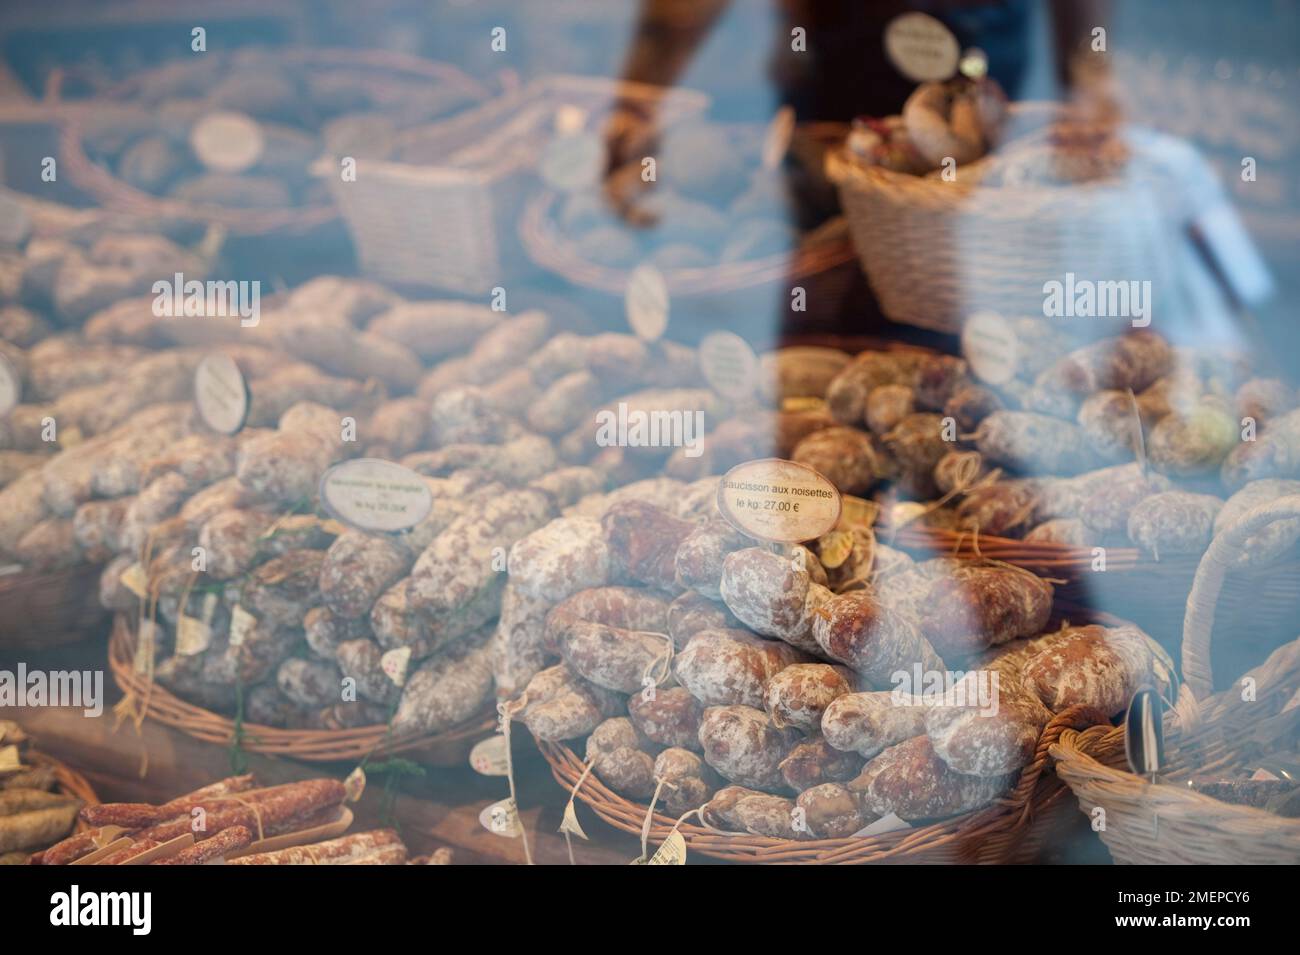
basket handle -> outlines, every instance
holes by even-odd
[[[1289,495],[1253,508],[1213,538],[1196,571],[1186,607],[1181,654],[1185,685],[1200,699],[1208,699],[1213,693],[1210,647],[1216,605],[1229,564],[1244,551],[1244,545],[1248,538],[1270,524],[1280,520],[1300,518],[1300,495]]]

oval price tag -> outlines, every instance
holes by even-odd
[[[953,76],[957,69],[960,56],[959,44],[951,30],[936,18],[922,12],[909,12],[896,17],[885,27],[884,44],[887,55],[898,71],[908,78],[917,82],[945,80]]]
[[[203,165],[218,172],[235,173],[247,170],[261,158],[265,147],[265,139],[257,122],[246,114],[230,111],[221,111],[207,114],[195,124],[190,133],[190,144],[195,155]]]
[[[7,416],[19,402],[21,397],[21,386],[19,377],[13,365],[4,355],[0,355],[0,418]]]
[[[964,325],[961,337],[961,351],[974,374],[982,380],[995,385],[1007,383],[1015,377],[1019,362],[1020,345],[1018,336],[1009,322],[995,312],[983,311],[969,315]]]
[[[719,483],[717,503],[722,515],[742,533],[762,540],[784,543],[795,543],[819,538],[835,527],[840,517],[842,504],[840,493],[826,477],[810,467],[783,459],[767,458],[743,463],[729,470]]]
[[[404,530],[417,525],[427,517],[432,507],[432,494],[428,485],[419,474],[401,465],[381,459],[362,458],[341,463],[327,470],[320,481],[319,498],[332,517],[355,528],[368,531],[393,532]]]
[[[480,774],[487,776],[507,776],[509,769],[509,742],[504,735],[494,735],[477,743],[470,752],[469,761],[472,768]]]
[[[513,797],[508,797],[487,806],[480,813],[479,821],[483,827],[492,833],[510,838],[518,838],[521,833],[521,826]]]
[[[735,400],[747,399],[753,395],[757,373],[758,359],[753,349],[740,335],[726,331],[719,331],[710,334],[701,341],[699,348],[699,361],[704,378],[714,390],[724,397]]]
[[[660,271],[652,264],[646,263],[635,268],[631,274],[625,295],[625,305],[627,320],[636,336],[647,342],[657,340],[667,329],[669,313],[669,297],[666,283]]]
[[[223,434],[232,435],[241,430],[246,420],[250,404],[250,395],[247,383],[236,362],[227,355],[215,352],[207,355],[201,360],[195,370],[194,389],[195,404],[201,418],[213,430]]]

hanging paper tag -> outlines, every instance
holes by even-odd
[[[862,837],[880,835],[890,832],[912,828],[910,824],[898,817],[893,811],[884,816],[855,833],[853,837]]]
[[[561,823],[558,831],[564,833],[569,833],[585,840],[589,839],[582,828],[577,818],[574,803],[572,799],[566,804]]]
[[[687,848],[684,838],[678,830],[674,829],[646,864],[651,865],[686,865]]]
[[[827,409],[827,404],[824,398],[813,396],[787,396],[781,400],[781,411],[791,413],[802,413],[819,412]]]
[[[7,416],[19,402],[21,398],[21,384],[19,376],[13,365],[4,355],[0,354],[0,418]]]
[[[148,673],[152,667],[155,659],[157,628],[155,621],[145,619],[140,621],[135,648],[133,663],[134,671],[139,674]]]
[[[411,647],[399,647],[387,651],[381,655],[381,669],[396,686],[401,687],[405,684],[409,662],[411,657]]]
[[[477,772],[486,776],[507,776],[509,771],[509,740],[503,735],[495,735],[477,743],[471,750],[469,760],[471,767]]]
[[[355,803],[359,801],[366,787],[367,777],[361,766],[357,766],[344,780],[345,798],[350,802]]]
[[[796,117],[793,107],[785,105],[778,109],[766,131],[761,156],[762,166],[766,169],[776,169],[782,162],[789,148],[796,125]]]
[[[751,537],[772,542],[796,543],[821,537],[835,526],[841,515],[841,495],[830,481],[814,469],[788,460],[769,458],[743,463],[729,470],[719,483],[717,502],[720,511],[733,526]]]
[[[175,652],[180,656],[192,656],[201,653],[210,646],[212,639],[211,627],[201,620],[183,614],[177,622],[175,646]]]
[[[204,596],[202,612],[202,622],[206,625],[210,626],[218,603],[218,595],[214,592],[209,592]]]
[[[625,310],[628,323],[636,336],[647,342],[654,341],[661,337],[667,328],[669,313],[669,297],[666,283],[660,271],[652,264],[647,263],[636,267],[631,274],[625,295]]]
[[[851,495],[841,495],[841,526],[851,528],[855,527],[869,529],[873,527],[879,515],[879,505],[875,502]]]
[[[242,646],[248,636],[257,626],[258,622],[256,617],[247,611],[240,605],[236,605],[231,612],[231,617],[229,635],[229,646],[234,647]]]
[[[513,797],[507,797],[499,801],[491,804],[481,811],[479,821],[483,827],[494,834],[510,838],[517,838],[521,835],[522,829]]]
[[[1011,324],[995,312],[983,311],[970,315],[964,325],[961,337],[961,350],[973,373],[982,380],[994,385],[1005,384],[1015,377],[1020,358],[1020,345],[1018,337]]]
[[[262,155],[265,148],[265,139],[258,123],[251,116],[231,111],[221,111],[208,114],[195,123],[191,130],[189,140],[194,154],[205,167],[219,172],[236,173],[252,167]]]
[[[818,553],[819,561],[825,569],[835,569],[843,565],[852,553],[853,547],[853,537],[851,533],[841,530],[833,530],[818,540]]]
[[[123,571],[119,579],[124,587],[138,598],[145,599],[147,595],[148,585],[148,578],[142,563],[136,562]]]
[[[194,381],[194,396],[196,408],[202,420],[213,430],[231,436],[241,430],[245,423],[250,405],[250,395],[247,383],[236,362],[227,355],[213,352],[205,356],[196,367]]]
[[[413,527],[425,519],[431,511],[433,499],[431,489],[421,475],[399,464],[377,458],[362,458],[341,463],[329,469],[320,480],[319,495],[321,503],[333,517],[349,525],[366,531],[393,532]]]
[[[731,400],[743,400],[753,396],[757,375],[758,359],[754,351],[744,339],[732,332],[720,331],[706,335],[699,347],[699,360],[704,378],[717,393]]]
[[[18,748],[16,745],[9,745],[0,748],[0,773],[9,773],[21,770],[22,766]]]
[[[890,60],[899,72],[911,80],[918,82],[945,80],[953,76],[957,69],[960,55],[959,43],[951,30],[937,19],[925,13],[911,12],[896,17],[885,27],[884,40],[885,50]]]

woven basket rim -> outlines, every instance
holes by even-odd
[[[883,528],[882,542],[911,549],[926,549],[943,556],[988,557],[1036,570],[1093,572],[1090,567],[1095,559],[1092,546],[1078,546],[1049,542],[1030,542],[1019,539],[920,526],[904,526],[888,539],[888,529]],[[1190,574],[1198,564],[1201,555],[1173,555],[1159,560],[1135,547],[1116,547],[1106,546],[1106,573],[1145,573],[1153,575]],[[1297,570],[1297,594],[1300,595],[1300,555],[1289,554],[1284,557],[1265,563],[1234,568],[1237,573],[1263,573],[1293,565]]]
[[[1300,862],[1300,820],[1285,819],[1260,809],[1228,803],[1181,787],[1156,785],[1120,767],[1125,766],[1125,735],[1122,728],[1071,735],[1065,732],[1049,752],[1060,768],[1060,774],[1083,806],[1099,805],[1123,820],[1140,810],[1155,819],[1163,806],[1167,824],[1148,833],[1135,827],[1114,825],[1107,830],[1106,843],[1115,842],[1125,854],[1135,851],[1143,861],[1172,862],[1194,858],[1249,862],[1268,861],[1273,853],[1279,861]],[[1187,774],[1181,757],[1193,758],[1198,766],[1223,772],[1245,768],[1248,755],[1267,743],[1257,731],[1249,739],[1234,722],[1243,694],[1233,685],[1215,695],[1208,665],[1214,606],[1218,600],[1229,559],[1246,548],[1248,536],[1275,520],[1293,518],[1300,508],[1300,496],[1289,496],[1256,507],[1216,536],[1199,563],[1187,605],[1182,652],[1185,681],[1172,711],[1164,713],[1167,764],[1174,768],[1171,780]],[[1255,724],[1263,729],[1285,710],[1283,700],[1292,697],[1300,680],[1300,637],[1275,649],[1265,661],[1246,673],[1257,685],[1252,705],[1264,707]],[[1196,852],[1179,840],[1180,829],[1195,827]],[[1270,717],[1269,700],[1279,709]],[[1287,733],[1285,721],[1277,725]],[[1252,850],[1257,858],[1244,857]]]
[[[1132,773],[1101,762],[1088,751],[1088,735],[1068,729],[1048,751],[1058,764],[1058,770],[1068,782],[1073,779],[1126,790],[1132,795],[1163,804],[1162,814],[1177,807],[1188,815],[1195,815],[1201,820],[1212,819],[1216,825],[1234,819],[1245,825],[1265,824],[1279,833],[1288,833],[1300,840],[1300,819],[1282,817],[1256,807],[1225,802],[1184,786],[1154,783]],[[1115,727],[1106,733],[1100,746],[1116,738],[1123,742],[1123,727]]]
[[[42,751],[34,750],[25,754],[24,759],[33,765],[43,765],[52,768],[55,773],[57,788],[64,793],[80,799],[87,805],[100,805],[100,800],[93,787],[83,775],[62,761]]]
[[[950,849],[956,856],[976,858],[984,840],[999,843],[1009,856],[1012,839],[1029,832],[1029,824],[1068,792],[1065,786],[1052,783],[1049,749],[1063,731],[1076,726],[1110,727],[1101,713],[1079,705],[1056,714],[1042,731],[1033,760],[1025,766],[1015,787],[1006,795],[979,809],[926,825],[873,836],[826,839],[790,840],[744,833],[721,833],[693,823],[681,823],[657,810],[652,815],[650,839],[662,841],[676,825],[690,851],[728,861],[826,864],[926,861],[925,854]],[[648,806],[613,792],[592,771],[574,796],[609,824],[625,832],[640,835]],[[535,740],[558,784],[571,793],[586,765],[567,742]],[[1124,622],[1112,615],[1060,603],[1054,610],[1053,620],[1079,616],[1111,626]]]
[[[109,614],[98,602],[98,578],[102,570],[101,564],[80,563],[71,567],[55,569],[26,569],[0,577],[0,613],[12,614],[15,619],[5,619],[0,629],[0,648],[19,649],[45,648],[79,642],[86,638],[86,629],[91,629]],[[52,599],[48,603],[56,610],[42,616],[32,614],[33,597],[43,591]],[[11,602],[21,605],[23,612],[7,604]]]
[[[441,733],[402,737],[385,742],[390,728],[383,724],[340,730],[294,730],[249,723],[242,724],[241,748],[249,752],[285,756],[314,761],[342,761],[380,754],[393,754],[473,739],[494,732],[497,724],[496,706],[489,706],[464,722]],[[133,670],[134,641],[128,615],[120,612],[115,614],[109,642],[109,665],[115,682],[122,692],[145,700],[145,716],[204,741],[225,744],[233,738],[234,720],[184,700],[156,682],[148,683]]]
[[[238,234],[253,235],[279,231],[301,234],[336,220],[340,213],[334,202],[274,209],[241,209],[217,204],[193,202],[154,195],[130,185],[104,166],[90,158],[85,149],[79,110],[65,112],[60,135],[60,154],[75,184],[94,195],[104,206],[144,216],[203,221],[219,224]],[[412,73],[459,86],[481,103],[491,95],[487,88],[452,65],[407,54],[341,48],[291,49],[283,52],[283,59],[311,65],[357,67],[397,73]],[[131,76],[89,103],[116,102],[116,98],[130,93],[143,79],[170,68],[166,65]]]
[[[776,281],[794,281],[825,272],[856,259],[856,253],[847,229],[842,236],[832,237],[813,246],[739,262],[702,267],[661,270],[669,291],[677,295],[698,295],[743,290]],[[622,296],[627,288],[633,270],[602,266],[583,259],[576,251],[576,244],[562,235],[556,227],[552,211],[562,195],[555,190],[543,189],[528,200],[518,222],[518,232],[526,251],[535,262],[580,287]]]

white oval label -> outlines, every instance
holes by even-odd
[[[481,812],[479,819],[482,826],[494,834],[511,838],[518,838],[521,832],[521,827],[514,799],[508,797],[485,807]]]
[[[419,474],[401,465],[381,459],[363,458],[341,463],[329,469],[321,479],[319,496],[323,506],[335,518],[351,526],[367,531],[396,532],[415,526],[427,517],[432,507],[432,494],[428,485]]]
[[[898,16],[887,25],[884,35],[884,44],[887,55],[898,71],[908,78],[918,82],[945,80],[953,76],[957,69],[960,56],[959,44],[951,30],[936,18],[922,12],[910,12]]]
[[[195,370],[194,387],[195,404],[201,418],[212,430],[228,435],[237,433],[245,424],[250,404],[250,393],[244,377],[235,361],[224,353],[210,353],[201,360]]]
[[[399,688],[404,686],[412,652],[410,647],[404,646],[385,651],[381,656],[381,669],[390,680]]]
[[[669,299],[666,283],[660,271],[653,264],[641,264],[631,274],[625,296],[625,306],[628,323],[635,334],[644,341],[654,341],[661,337],[668,327]]]
[[[252,167],[262,156],[265,146],[264,136],[257,122],[245,114],[229,111],[210,113],[195,123],[190,133],[190,144],[196,156],[204,166],[219,172],[238,173]]]
[[[7,416],[19,402],[21,398],[21,385],[19,377],[13,365],[4,355],[0,355],[0,418]]]
[[[742,400],[753,396],[757,374],[758,359],[753,349],[740,335],[726,331],[719,331],[710,334],[703,339],[699,347],[699,359],[703,376],[711,387],[722,396],[734,400]]]
[[[974,374],[982,380],[995,385],[1005,384],[1015,377],[1019,362],[1020,343],[1017,334],[1009,322],[994,312],[984,311],[971,314],[964,324],[961,337],[962,353]]]
[[[841,512],[841,494],[827,478],[812,468],[784,459],[770,458],[741,463],[726,473],[719,484],[717,504],[723,516],[742,533],[763,540],[785,543],[800,542],[819,538],[836,526]]]
[[[469,758],[470,765],[477,773],[488,776],[507,776],[509,769],[509,743],[504,735],[497,734],[479,742],[472,748]]]

